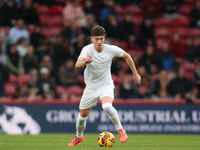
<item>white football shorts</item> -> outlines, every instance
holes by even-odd
[[[79,106],[79,109],[85,110],[86,109],[93,107],[97,105],[98,100],[102,100],[103,97],[108,96],[112,98],[113,100],[114,98],[114,88],[111,86],[104,86],[98,89],[89,89],[85,88],[85,89],[82,96]]]

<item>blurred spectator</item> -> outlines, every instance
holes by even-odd
[[[102,24],[106,31],[107,35],[107,37],[110,37],[115,39],[120,40],[122,39],[121,34],[122,36],[120,29],[119,23],[117,21],[116,14],[115,12],[111,12],[108,17],[108,18],[104,20]]]
[[[80,53],[83,47],[88,44],[86,41],[86,37],[84,33],[79,33],[77,36],[75,44],[74,42],[74,47],[77,54],[77,58]]]
[[[5,2],[1,0],[0,3],[0,9],[3,5],[4,3]]]
[[[86,15],[91,14],[92,14],[97,17],[98,17],[98,15],[96,9],[94,8],[92,0],[85,0],[85,2],[84,11]]]
[[[11,72],[12,73],[16,74],[20,74],[24,73],[24,67],[23,58],[19,56],[19,54],[18,53],[15,45],[12,45],[9,50],[7,54],[7,66]]]
[[[30,37],[31,43],[35,48],[36,48],[41,45],[41,44],[45,39],[45,38],[41,33],[41,27],[39,26],[35,26],[34,32],[32,33]]]
[[[112,61],[111,69],[111,73],[115,75],[118,75],[120,70],[121,70],[121,68],[120,59],[116,57],[114,57]]]
[[[18,11],[14,0],[7,0],[4,4],[0,9],[0,24],[3,26],[8,26],[10,27],[16,25],[16,22],[18,18]]]
[[[164,42],[163,45],[163,46],[162,50],[158,52],[158,56],[160,59],[162,63],[163,69],[168,70],[166,71],[171,71],[176,69],[176,64],[174,56],[170,49],[169,43],[168,42]]]
[[[68,40],[64,40],[66,41],[63,43],[61,51],[58,55],[58,60],[59,60],[58,62],[59,66],[63,64],[66,60],[71,59],[73,59],[75,61],[77,60],[77,56],[78,57],[74,47],[72,44],[69,44]]]
[[[6,65],[6,54],[7,46],[7,42],[3,35],[0,35],[0,63],[1,63],[5,65]]]
[[[73,92],[69,94],[69,100],[74,101],[80,101],[80,99],[81,97],[76,93]]]
[[[170,19],[173,19],[181,16],[178,14],[177,13],[179,4],[177,0],[165,0],[164,3],[164,16]]]
[[[13,0],[15,3],[20,4],[22,1],[23,0]],[[8,0],[2,0],[6,2]]]
[[[191,14],[191,26],[194,27],[200,28],[200,14],[199,16],[200,12],[200,0],[196,0],[195,5],[196,8],[192,9]]]
[[[77,25],[76,21],[72,21],[69,23],[69,27],[67,27],[64,31],[63,29],[62,34],[65,38],[69,39],[70,43],[73,44],[76,42],[76,37],[79,32],[80,32],[82,31],[78,31],[81,29],[77,27]]]
[[[53,78],[51,78],[49,73],[50,73],[48,68],[44,67],[43,66],[40,70],[40,76],[38,81],[39,85],[39,96],[40,94],[43,98],[47,98],[49,99],[54,98],[55,94],[55,82]]]
[[[144,21],[140,27],[139,32],[140,30],[139,34],[140,32],[138,39],[138,43],[141,49],[142,49],[146,46],[149,45],[153,45],[154,47],[156,46],[155,41],[154,34],[154,30],[155,26],[154,25],[151,17],[147,16],[144,20]]]
[[[38,71],[37,69],[33,69],[30,71],[31,79],[31,80],[28,84],[26,91],[26,96],[28,99],[29,100],[37,100],[42,98],[43,97],[39,96],[39,90],[38,75]]]
[[[75,69],[74,65],[74,61],[70,59],[71,60],[66,61],[59,69],[58,75],[59,77],[60,84],[66,87],[72,85],[77,85],[79,81],[78,78],[79,73],[77,69]]]
[[[44,68],[48,68],[48,76],[53,77],[55,76],[54,67],[54,65],[53,65],[51,57],[49,55],[45,55],[39,65],[40,70],[42,70],[42,68],[46,67]]]
[[[4,82],[1,76],[2,70],[0,70],[0,99],[7,97],[6,96],[4,86]]]
[[[24,26],[24,21],[22,19],[18,19],[15,27],[12,27],[9,33],[9,37],[11,41],[12,44],[16,44],[17,41],[22,37],[26,39],[28,42],[29,40],[29,35],[28,31]]]
[[[143,0],[143,10],[145,15],[157,16],[162,15],[163,11],[163,1],[161,0]]]
[[[60,100],[65,101],[67,101],[69,97],[68,93],[67,92],[63,92],[62,94],[61,92],[60,99]]]
[[[50,42],[46,43],[46,45],[42,48],[44,49],[41,49],[38,53],[39,60],[42,61],[40,60],[44,58],[43,57],[47,55],[51,57],[51,60],[53,65],[57,65],[57,53],[55,49],[54,43]]]
[[[127,42],[127,44],[130,50],[131,48],[133,49],[134,47],[131,47],[131,43],[134,43],[136,38],[135,33],[135,28],[134,24],[132,20],[132,15],[131,13],[127,13],[125,16],[125,19],[121,22],[120,27],[120,29],[122,33],[123,37]]]
[[[156,92],[153,92],[157,95],[161,94],[160,93],[160,91],[166,91],[167,89],[167,87],[169,83],[168,72],[166,70],[162,70],[161,72],[160,70],[159,77],[155,82],[155,87],[154,91]]]
[[[67,26],[65,27],[69,26],[70,22],[72,21],[76,21],[78,27],[79,26],[84,26],[88,23],[86,23],[86,19],[83,9],[79,6],[78,1],[79,0],[69,0],[69,1],[64,8],[63,11],[64,26]]]
[[[128,0],[122,0],[124,1],[120,0],[115,0],[116,4],[122,6],[122,7],[133,4],[133,5],[137,5],[140,6],[142,2],[140,1],[142,0],[130,0],[132,1]]]
[[[4,82],[8,80],[9,78],[9,71],[8,67],[4,65],[1,63],[0,64],[0,74],[1,78]]]
[[[178,32],[174,32],[173,35],[173,37],[170,44],[170,47],[175,57],[175,60],[179,63],[183,62],[183,61],[185,57],[185,49],[184,45],[180,42],[180,34]]]
[[[186,51],[185,52],[185,56],[187,61],[194,62],[195,56],[194,55],[194,51],[195,47],[193,43],[193,38],[192,37],[188,37],[185,45],[185,49]]]
[[[19,13],[20,19],[21,17],[24,21],[26,25],[31,25],[38,24],[39,22],[37,14],[35,8],[33,6],[32,0],[23,0],[22,6],[19,10]]]
[[[34,53],[34,47],[31,45],[28,46],[28,51],[24,58],[24,65],[25,71],[26,73],[30,73],[30,72],[33,68],[37,68],[38,64],[38,58]]]
[[[111,13],[116,15],[116,18],[117,22],[120,22],[120,18],[119,13],[115,8],[115,4],[114,0],[106,0],[105,3],[106,7],[104,7],[101,11],[101,19],[102,21],[107,19],[110,15]]]
[[[48,7],[53,5],[57,4],[55,0],[35,0],[35,2],[36,2],[43,5],[47,5]]]
[[[195,63],[200,62],[200,36],[198,36],[197,39],[197,45],[194,52],[195,59]]]
[[[87,17],[87,27],[86,25],[85,30],[82,31],[86,34],[87,38],[87,40],[90,41],[91,37],[91,33],[90,32],[93,27],[97,25],[96,21],[94,20],[96,20],[94,15],[92,14],[88,14]]]
[[[28,44],[26,39],[24,38],[20,38],[17,42],[17,46],[16,47],[20,57],[24,57],[27,53],[27,48]]]
[[[169,99],[169,97],[166,90],[162,90],[158,91],[158,99],[161,100],[165,100]]]
[[[141,56],[138,62],[138,66],[144,66],[146,68],[147,72],[151,74],[158,73],[162,68],[162,63],[159,57],[155,54],[154,49],[152,46],[148,46],[146,49],[145,53]]]
[[[17,85],[16,87],[16,91],[13,96],[13,99],[24,100],[25,99],[23,91],[22,87],[23,89],[22,85]]]
[[[185,98],[187,94],[188,93],[192,91],[193,87],[191,81],[188,80],[185,76],[185,70],[182,68],[181,67],[178,71],[177,76],[176,78],[172,79],[169,83],[167,87],[167,90],[168,94],[177,100],[180,100],[181,98]]]
[[[153,93],[154,89],[154,85],[151,79],[147,73],[147,72],[144,66],[140,66],[138,69],[138,73],[140,74],[141,78],[141,84],[134,84],[134,98],[151,98],[151,94]]]
[[[124,76],[123,79],[122,83],[120,87],[119,95],[121,95],[118,97],[126,99],[133,98],[133,93],[134,89],[133,91],[133,85],[128,76]]]
[[[194,82],[196,87],[198,91],[197,99],[198,98],[200,98],[200,62],[199,65],[195,70],[195,82]]]

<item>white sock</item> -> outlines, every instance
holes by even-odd
[[[83,136],[83,132],[86,126],[86,121],[88,117],[84,117],[80,116],[80,112],[78,115],[78,117],[76,123],[76,136],[77,138],[81,138]]]
[[[117,130],[118,132],[118,130],[123,128],[119,119],[119,118],[118,114],[116,110],[112,105],[111,103],[104,103],[102,106],[102,107],[104,110],[108,115],[110,119],[114,124]]]

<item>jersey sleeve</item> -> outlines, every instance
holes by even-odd
[[[114,57],[122,57],[124,50],[120,48],[117,46],[112,46],[112,49]]]
[[[80,57],[84,57],[86,59],[88,56],[88,49],[85,47],[83,47],[81,52],[79,56]]]

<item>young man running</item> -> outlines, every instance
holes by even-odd
[[[99,98],[102,104],[102,107],[109,117],[114,124],[118,132],[120,139],[122,143],[126,141],[128,137],[120,122],[118,114],[116,110],[112,105],[114,98],[114,85],[113,81],[111,77],[111,65],[113,57],[119,57],[124,58],[131,69],[133,74],[133,78],[136,84],[140,84],[141,78],[137,71],[134,63],[130,55],[124,51],[120,48],[116,46],[104,44],[105,37],[106,33],[104,28],[100,26],[95,26],[91,31],[91,39],[93,43],[88,45],[83,48],[77,61],[75,65],[76,68],[81,68],[86,66],[84,73],[84,78],[86,86],[80,102],[79,108],[79,112],[76,124],[76,137],[70,142],[68,146],[75,146],[84,140],[83,133],[86,126],[86,121],[89,114],[92,108],[97,105]]]

